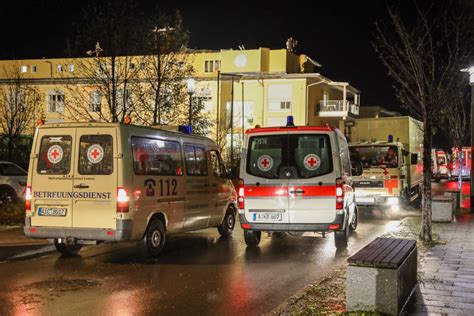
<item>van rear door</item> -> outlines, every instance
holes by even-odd
[[[73,203],[74,209],[72,223],[73,227],[104,228],[116,228],[116,198],[118,173],[117,158],[117,129],[114,127],[85,127],[83,128],[77,128],[75,152],[73,190]]]
[[[289,180],[288,188],[289,194],[289,224],[317,223],[328,223],[334,221],[336,215],[335,211],[336,205],[336,192],[334,171],[330,135],[326,133],[296,134],[289,134],[289,165],[294,168],[294,173]]]
[[[288,178],[286,173],[292,171],[285,168],[288,157],[288,132],[281,132],[277,134],[254,135],[249,138],[247,146],[247,152],[245,176],[245,215],[248,222],[257,222],[266,223],[285,224],[289,224],[288,199]]]
[[[73,173],[72,162],[75,158],[74,146],[75,134],[75,128],[39,128],[33,150],[34,156],[32,172],[30,176],[30,183],[32,190],[32,208],[34,215],[31,219],[31,226],[37,226],[71,227],[73,218],[73,203],[72,199],[73,183]]]

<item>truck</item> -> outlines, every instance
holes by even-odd
[[[357,205],[363,207],[371,207],[375,206],[396,211],[400,209],[400,205],[404,206],[412,203],[416,204],[420,201],[423,178],[423,165],[422,161],[423,145],[423,123],[408,116],[399,117],[388,117],[356,119],[350,130],[350,141],[349,145],[352,165],[354,171],[353,180]]]

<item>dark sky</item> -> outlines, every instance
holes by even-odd
[[[362,91],[362,105],[379,105],[394,109],[398,108],[398,102],[392,97],[393,91],[385,70],[376,57],[371,43],[374,31],[373,24],[375,19],[384,19],[386,9],[385,2],[381,0],[349,1],[295,1],[282,5],[276,1],[188,1],[168,0],[159,2],[163,8],[181,10],[186,27],[191,32],[190,44],[191,48],[204,49],[236,48],[242,44],[248,49],[262,47],[268,47],[273,49],[284,48],[286,40],[290,35],[298,40],[297,52],[307,54],[323,65],[319,72],[335,81],[347,81]],[[67,39],[72,38],[82,17],[82,9],[89,0],[76,1],[52,0],[2,1],[0,12],[0,59],[23,58],[59,57],[64,53]],[[144,7],[151,6],[154,0],[136,0]]]

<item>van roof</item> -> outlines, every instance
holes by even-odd
[[[151,131],[158,131],[171,134],[174,136],[181,136],[197,138],[210,141],[215,143],[213,140],[204,136],[189,134],[177,131],[172,131],[155,127],[151,127],[129,124],[116,123],[102,122],[70,122],[66,123],[57,123],[45,124],[38,126],[39,129],[56,128],[84,127],[109,127],[126,128],[143,129]]]
[[[306,131],[321,131],[326,132],[335,131],[336,129],[335,127],[331,127],[331,126],[326,125],[324,126],[301,126],[291,127],[293,126],[273,127],[254,128],[246,130],[246,134],[254,134],[261,133],[278,132],[291,131],[295,132]]]

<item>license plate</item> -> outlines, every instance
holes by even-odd
[[[281,221],[282,219],[282,213],[268,212],[260,212],[256,213],[253,213],[253,220],[256,221]]]
[[[42,207],[38,208],[38,215],[41,216],[66,216],[67,208],[63,208],[45,207]]]
[[[374,203],[374,198],[372,197],[356,197],[356,202],[363,203]]]

